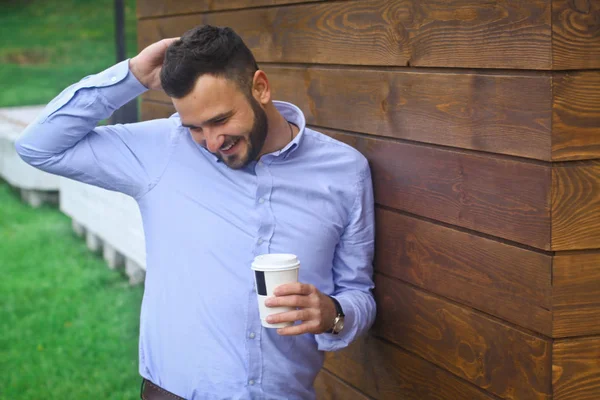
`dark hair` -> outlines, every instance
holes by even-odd
[[[242,40],[231,28],[202,25],[188,31],[178,40],[172,43],[167,49],[160,76],[163,89],[170,97],[179,98],[184,97],[192,91],[196,81],[201,75],[208,74],[218,77],[224,77],[235,82],[246,95],[250,96],[254,73],[259,69],[252,53]]]

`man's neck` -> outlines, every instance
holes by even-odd
[[[259,157],[265,154],[268,154],[282,149],[291,142],[298,132],[299,128],[287,121],[276,108],[272,102],[270,102],[266,110],[269,128],[262,151]]]

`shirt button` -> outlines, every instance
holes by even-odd
[[[260,204],[262,204],[266,201],[265,200],[264,198],[260,198],[259,201]]]
[[[258,244],[260,245],[265,241],[261,238],[258,239]]]
[[[116,82],[117,78],[116,77],[112,77],[111,80],[111,82]]]
[[[263,164],[263,162],[259,160],[258,163],[259,166],[262,166]]]
[[[249,380],[248,384],[249,382],[249,385],[254,385],[255,383],[255,381],[253,380]]]
[[[249,334],[249,338],[252,339],[254,339],[256,335],[255,334],[254,332],[253,332]]]

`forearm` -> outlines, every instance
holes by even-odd
[[[81,81],[69,87],[49,103],[35,121],[26,128],[23,134],[16,142],[17,151],[24,160],[35,166],[42,167],[46,164],[51,163],[53,158],[63,153],[74,146],[90,132],[94,129],[99,121],[110,117],[115,110],[147,90],[129,71],[128,59],[98,74],[85,78]]]
[[[376,313],[376,307],[374,299],[371,293],[360,290],[347,290],[333,296],[340,302],[345,315],[344,328],[340,334],[336,335],[327,333],[316,336],[319,350],[326,351],[334,351],[339,350],[347,346],[358,337],[366,333],[372,325],[374,321]]]
[[[356,187],[356,195],[348,224],[336,249],[333,266],[335,271],[335,285],[336,291],[332,294],[339,302],[345,314],[344,328],[338,335],[324,334],[317,338],[319,350],[330,351],[338,350],[346,346],[369,329],[375,320],[376,310],[375,302],[371,292],[374,287],[373,278],[373,262],[375,230],[374,225],[374,203],[370,171],[366,159],[361,158],[361,164],[358,173]]]

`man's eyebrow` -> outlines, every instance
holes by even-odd
[[[225,119],[229,117],[233,114],[233,111],[229,111],[227,112],[218,114],[215,116],[209,119],[202,124],[200,125],[209,125],[214,123],[220,120]],[[188,128],[199,128],[198,126],[189,124],[182,123],[182,126]]]

